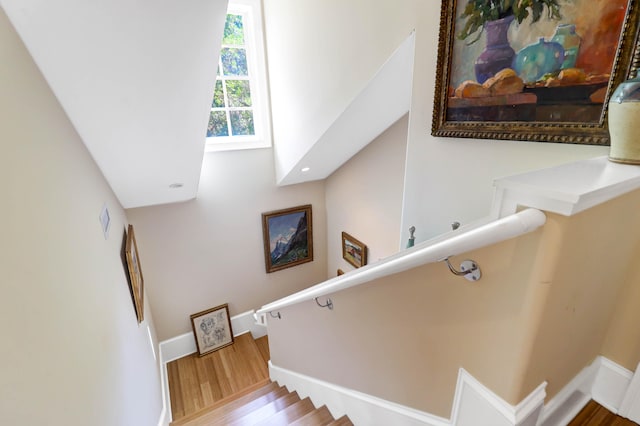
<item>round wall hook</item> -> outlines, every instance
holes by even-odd
[[[449,269],[454,275],[458,276],[462,276],[466,279],[470,281],[478,281],[481,277],[481,272],[479,267],[475,261],[468,259],[462,262],[460,266],[460,270],[456,270],[450,262],[448,257],[444,259]]]

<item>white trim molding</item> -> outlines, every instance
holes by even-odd
[[[584,369],[555,396],[545,405],[539,424],[543,426],[556,426],[566,424],[579,413],[582,408],[592,399],[612,412],[622,414],[619,410],[634,376],[632,372],[604,357],[598,356],[593,363]]]
[[[270,379],[297,392],[303,398],[309,396],[316,406],[326,405],[335,418],[347,414],[353,423],[371,426],[412,426],[416,425],[431,426],[509,426],[513,425],[524,426],[534,426],[543,407],[546,383],[542,384],[518,405],[513,406],[496,395],[469,374],[464,369],[460,369],[453,404],[451,420],[353,390],[339,386],[279,367],[269,362]]]
[[[276,366],[269,362],[270,379],[285,387],[291,391],[295,390],[301,398],[309,397],[316,406],[326,405],[334,418],[338,418],[346,414],[355,425],[379,426],[416,426],[420,425],[437,426],[450,426],[450,420],[404,406],[370,395],[330,383]]]
[[[462,368],[460,368],[454,399],[451,424],[459,426],[535,426],[542,411],[545,397],[546,381],[538,386],[534,391],[518,404],[513,406],[497,395]]]
[[[494,180],[495,190],[491,216],[495,218],[513,214],[521,205],[567,216],[571,216],[622,195],[640,188],[640,170],[637,166],[614,163],[605,156],[574,162]]]
[[[625,395],[619,407],[618,414],[631,420],[637,423],[640,423],[640,373],[640,363],[636,368],[636,372],[630,382]]]
[[[631,404],[640,393],[640,377],[600,355],[545,405],[547,383],[543,382],[530,394],[515,406],[508,403],[485,386],[461,367],[459,373],[452,408],[451,420],[353,390],[285,369],[269,363],[270,379],[295,391],[303,398],[308,396],[316,406],[326,405],[335,418],[347,414],[354,424],[365,424],[369,426],[416,426],[560,426],[568,424],[588,402],[592,399],[613,412],[624,415],[620,410],[622,403],[630,404],[627,410],[632,410]],[[637,383],[637,388],[630,385],[632,380]]]

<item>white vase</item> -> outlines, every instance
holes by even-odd
[[[640,165],[640,136],[637,130],[637,125],[640,121],[640,77],[635,78],[621,83],[614,92],[609,102],[608,109],[608,124],[610,136],[610,148],[609,159],[614,162],[629,164],[636,164]]]

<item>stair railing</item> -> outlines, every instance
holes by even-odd
[[[456,231],[447,238],[438,238],[418,244],[411,248],[399,252],[375,263],[354,270],[268,304],[256,311],[256,319],[260,322],[265,323],[267,314],[274,318],[282,318],[278,310],[305,301],[314,301],[321,306],[317,299],[323,296],[353,287],[386,276],[411,269],[426,264],[444,261],[448,264],[449,269],[453,269],[448,261],[450,257],[497,243],[532,232],[546,223],[546,215],[538,209],[527,209],[465,231],[461,229]],[[468,259],[462,263],[471,262],[477,267],[473,270],[480,271],[476,263]],[[328,307],[331,302],[328,298],[325,306]],[[467,275],[461,273],[457,275]]]

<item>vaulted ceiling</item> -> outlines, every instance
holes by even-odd
[[[1,4],[60,103],[112,188],[125,208],[179,201],[196,197],[204,151],[205,135],[227,5],[227,1],[191,0],[187,2],[163,0],[0,0]],[[33,117],[33,124],[38,126],[38,117]]]
[[[2,6],[60,103],[124,208],[129,208],[183,201],[196,197],[204,152],[205,136],[228,0],[191,0],[187,2],[163,0],[0,0]],[[365,88],[305,154],[280,174],[279,184],[289,184],[325,178],[409,110],[413,63],[413,34],[369,80]],[[300,166],[311,166],[313,173],[300,173]],[[375,106],[385,103],[384,114]],[[38,117],[33,117],[33,124],[38,126]]]

